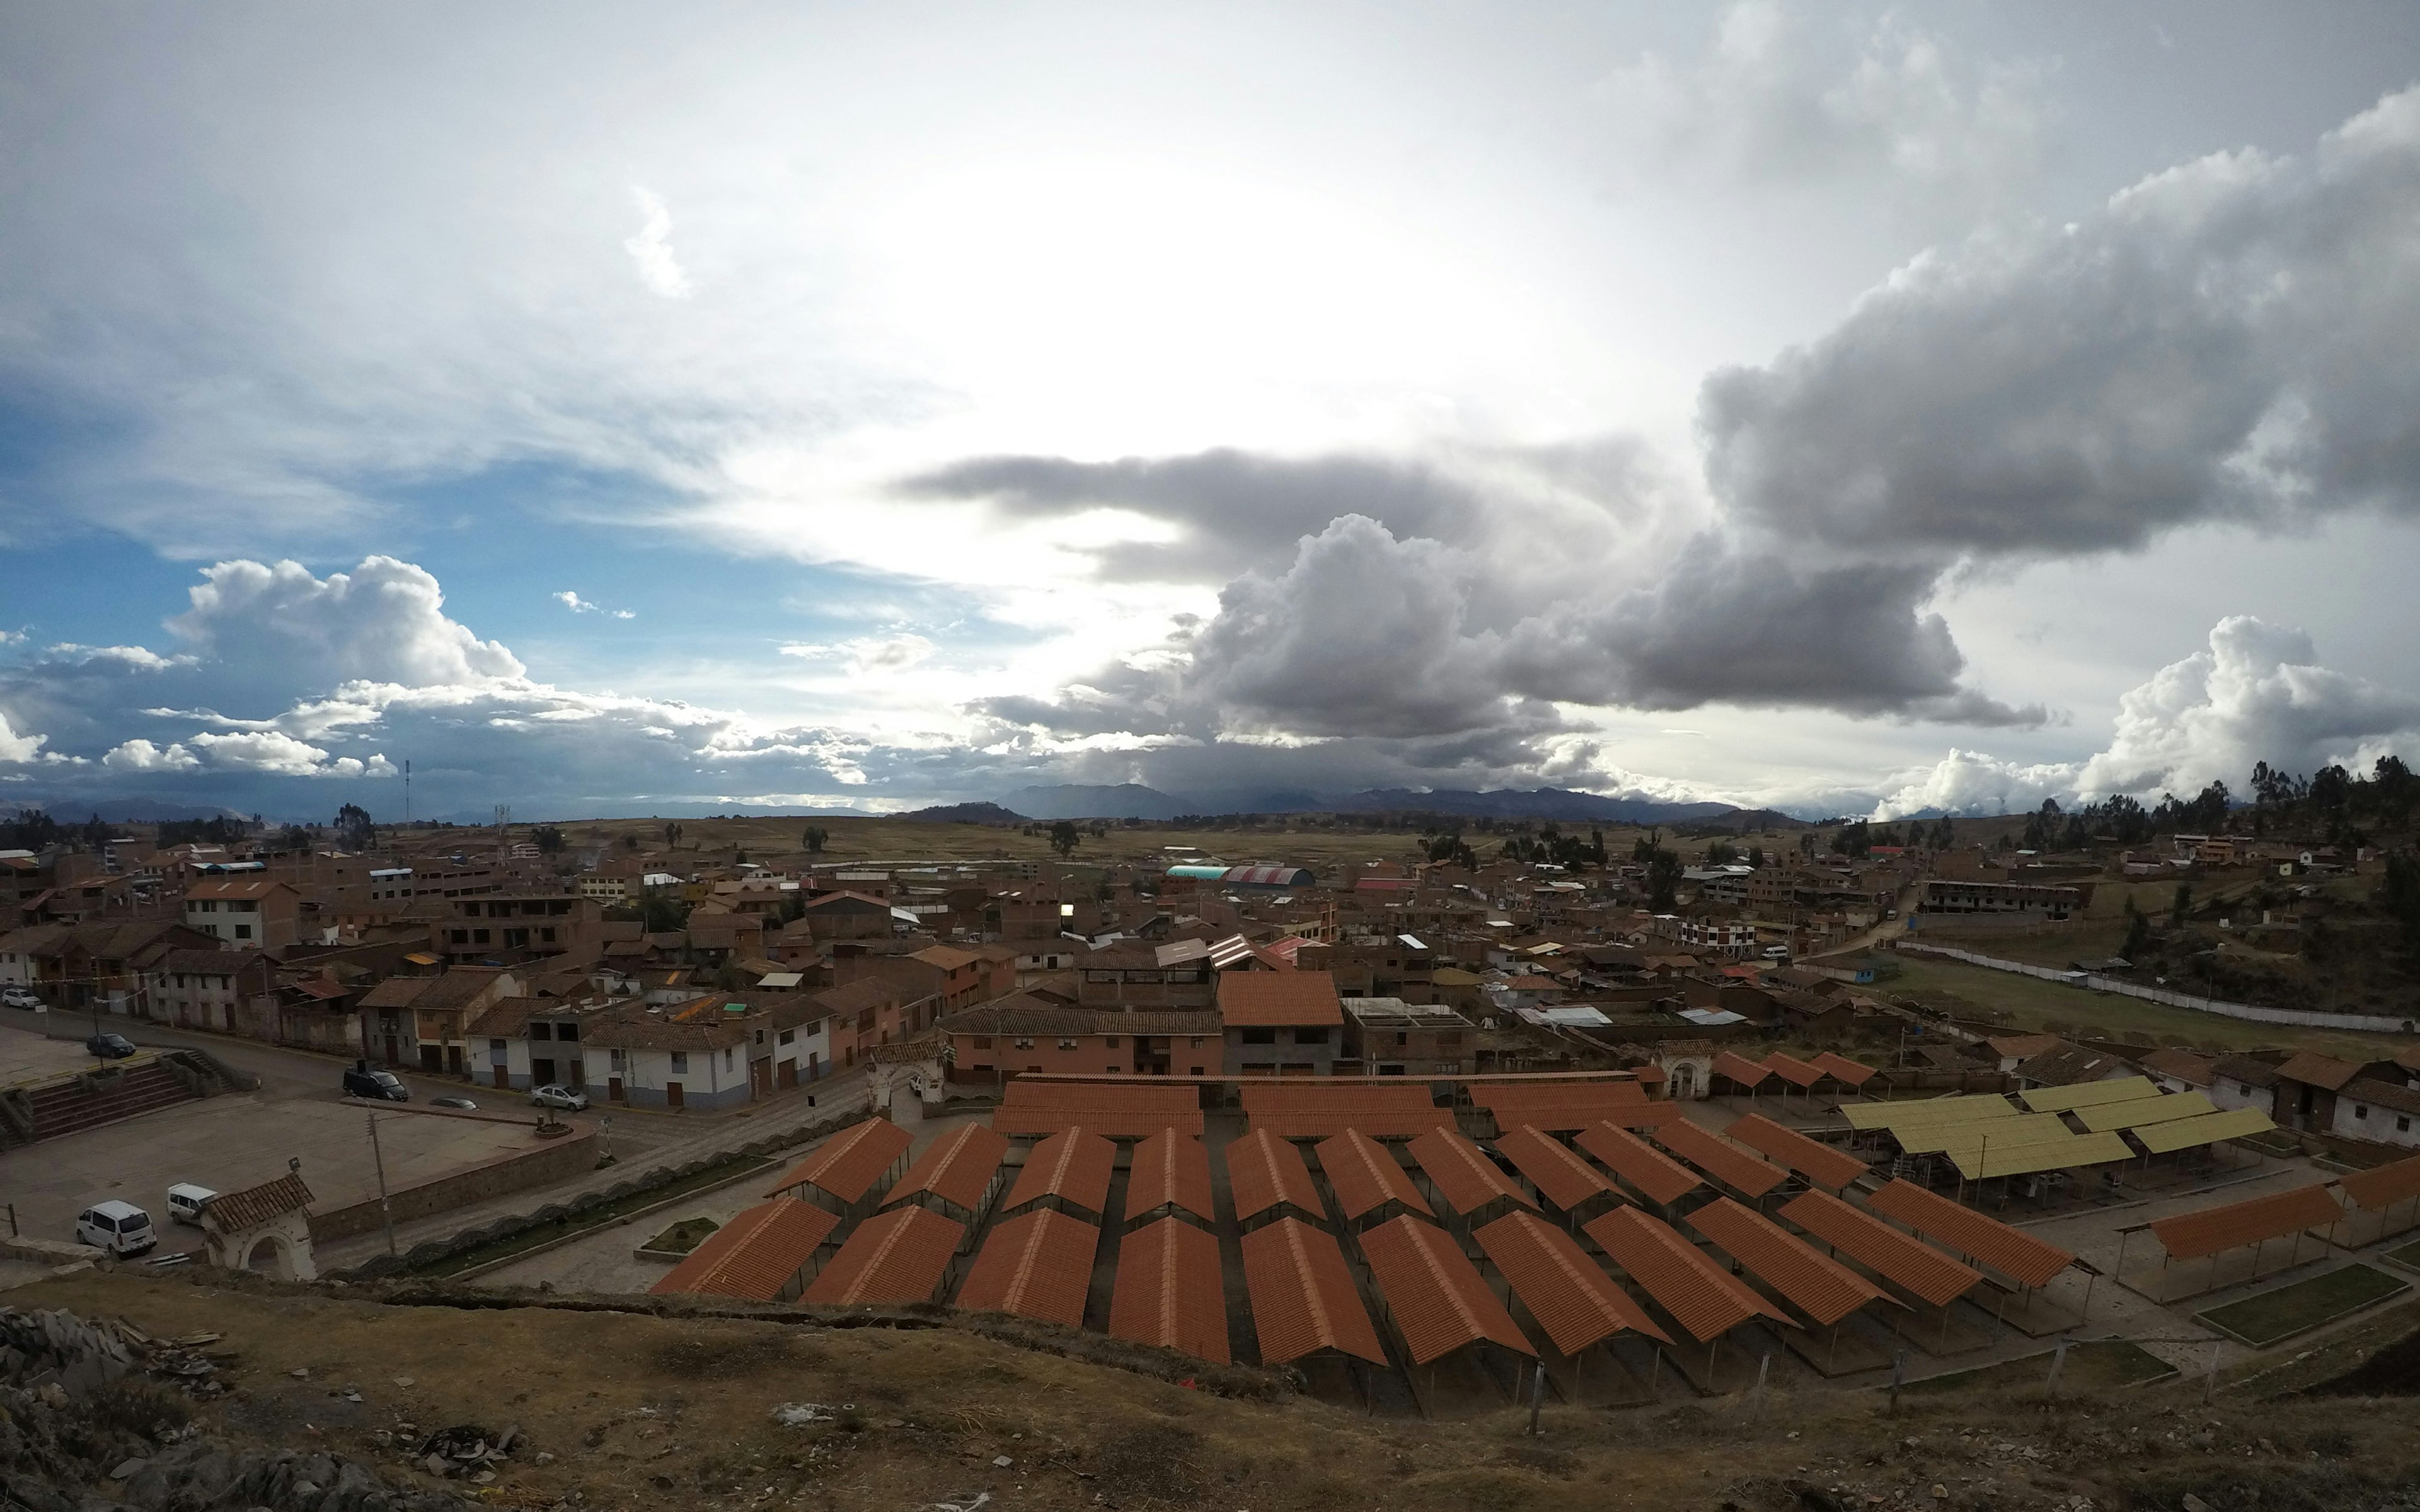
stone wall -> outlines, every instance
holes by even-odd
[[[413,1186],[393,1190],[388,1196],[393,1219],[401,1224],[520,1191],[561,1183],[595,1170],[598,1159],[595,1132],[583,1129],[527,1150]],[[316,1244],[379,1230],[383,1221],[379,1199],[375,1197],[311,1216],[311,1237]]]

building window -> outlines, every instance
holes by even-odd
[[[1030,1039],[1018,1039],[1014,1041],[1014,1047],[1020,1050],[1031,1050],[1034,1045],[1034,1041]],[[1038,1066],[1032,1069],[1039,1070]]]
[[[1195,1065],[1190,1068],[1189,1074],[1198,1077],[1204,1074],[1204,1068],[1199,1065]]]
[[[671,1052],[671,1069],[674,1073],[685,1073],[688,1070],[688,1056],[686,1052]]]
[[[971,1047],[979,1049],[989,1049],[993,1047],[992,1038],[988,1036],[973,1036],[970,1040]]]
[[[2397,1129],[2398,1133],[2409,1133],[2411,1129],[2411,1118],[2402,1116],[2398,1116],[2397,1119]]]
[[[561,1024],[554,1026],[557,1040],[563,1041],[576,1041],[580,1040],[579,1026],[575,1024]]]
[[[730,1047],[725,1047],[722,1053],[722,1061],[723,1069],[728,1070],[732,1069],[734,1061],[734,1050]]]
[[[1204,1037],[1196,1036],[1189,1038],[1188,1049],[1202,1049],[1204,1044]],[[1195,1074],[1201,1073],[1197,1071]]]
[[[759,1028],[753,1032],[753,1044],[762,1045],[765,1041],[766,1030]]]
[[[1260,1026],[1258,1027],[1244,1027],[1239,1031],[1241,1042],[1247,1044],[1264,1045],[1276,1043],[1275,1028],[1271,1027]]]
[[[1325,1045],[1328,1041],[1327,1029],[1322,1026],[1312,1027],[1298,1027],[1295,1029],[1293,1039],[1296,1045]]]
[[[533,1041],[545,1041],[551,1039],[551,1026],[545,1023],[531,1023],[529,1026],[529,1036]]]
[[[2355,1103],[2354,1108],[2354,1117],[2358,1119],[2366,1119],[2368,1110],[2366,1104]]]
[[[609,1064],[612,1070],[618,1072],[625,1068],[625,1052],[620,1049],[613,1049],[609,1052]]]
[[[491,1038],[489,1042],[491,1052],[500,1055],[504,1053],[507,1049],[507,1042],[504,1039],[497,1038]]]
[[[250,939],[252,935],[252,926],[244,924],[233,925],[234,936],[239,939]]]
[[[1073,1051],[1078,1048],[1077,1040],[1067,1038],[1063,1038],[1058,1041],[1058,1048],[1063,1051]]]
[[[1109,1035],[1104,1037],[1106,1046],[1109,1048],[1118,1048],[1120,1043],[1119,1036],[1113,1035]]]
[[[783,1046],[788,1046],[794,1043],[796,1030],[788,1029],[779,1031],[777,1044]]]

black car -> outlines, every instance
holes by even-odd
[[[137,1054],[137,1047],[122,1036],[114,1032],[103,1032],[88,1038],[85,1045],[88,1053],[98,1057],[112,1059],[129,1057]]]
[[[342,1089],[345,1094],[365,1099],[401,1102],[409,1102],[411,1094],[403,1083],[391,1072],[356,1068],[346,1070],[342,1074]]]

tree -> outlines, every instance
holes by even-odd
[[[809,854],[820,854],[824,849],[829,838],[828,830],[818,825],[809,825],[804,832],[803,839],[804,847]]]
[[[1955,841],[1954,823],[1948,815],[1945,814],[1938,819],[1931,839],[1932,849],[1940,850],[1951,849]]]
[[[2402,852],[2387,855],[2381,900],[2386,913],[2401,926],[2407,944],[2420,949],[2420,858]]]
[[[1648,862],[1646,881],[1649,892],[1651,908],[1657,913],[1669,913],[1676,905],[1677,887],[1682,878],[1683,865],[1678,854],[1659,848]]]
[[[667,822],[662,828],[668,849],[677,849],[682,830],[681,825],[676,822]]]
[[[562,830],[557,826],[549,825],[536,826],[533,832],[533,840],[542,855],[551,856],[560,854],[566,849],[566,840]]]
[[[370,814],[359,805],[349,802],[341,806],[335,816],[334,826],[337,831],[340,842],[349,850],[362,852],[371,849],[375,843],[375,826]]]
[[[1078,826],[1071,821],[1063,819],[1052,824],[1048,836],[1049,844],[1063,858],[1070,856],[1075,849],[1081,843],[1082,836]]]
[[[2392,754],[2377,758],[2370,779],[2373,804],[2381,818],[2389,825],[2402,825],[2420,797],[2420,781],[2402,760]]]
[[[1704,856],[1706,863],[1711,866],[1726,865],[1737,858],[1739,853],[1730,842],[1721,841],[1714,841],[1707,845]]]
[[[641,841],[635,834],[625,833],[621,838],[621,843],[625,851],[635,852],[641,848]]]
[[[2193,892],[2190,884],[2180,884],[2175,890],[2171,906],[2168,922],[2171,929],[2183,929],[2189,921],[2193,903]]]
[[[1835,853],[1860,859],[1869,855],[1871,844],[1870,831],[1867,820],[1859,819],[1845,825],[1836,832],[1830,843],[1830,849]]]
[[[280,851],[299,853],[309,850],[313,843],[311,833],[300,825],[288,825],[282,829],[276,839],[275,848]]]
[[[1746,864],[1753,869],[1761,869],[1765,863],[1764,853],[1760,845],[1751,845],[1746,855]]]
[[[2128,922],[2127,931],[2119,953],[2129,964],[2140,964],[2149,943],[2150,926],[2149,918],[2135,908],[2131,893],[2126,901],[2125,911]]]

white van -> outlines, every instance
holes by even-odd
[[[148,1216],[143,1210],[124,1201],[113,1199],[95,1205],[78,1215],[75,1238],[81,1242],[122,1256],[139,1255],[152,1249],[158,1240]]]
[[[214,1190],[189,1183],[179,1183],[168,1187],[166,1194],[166,1210],[171,1222],[199,1226],[203,1211],[217,1195]]]

